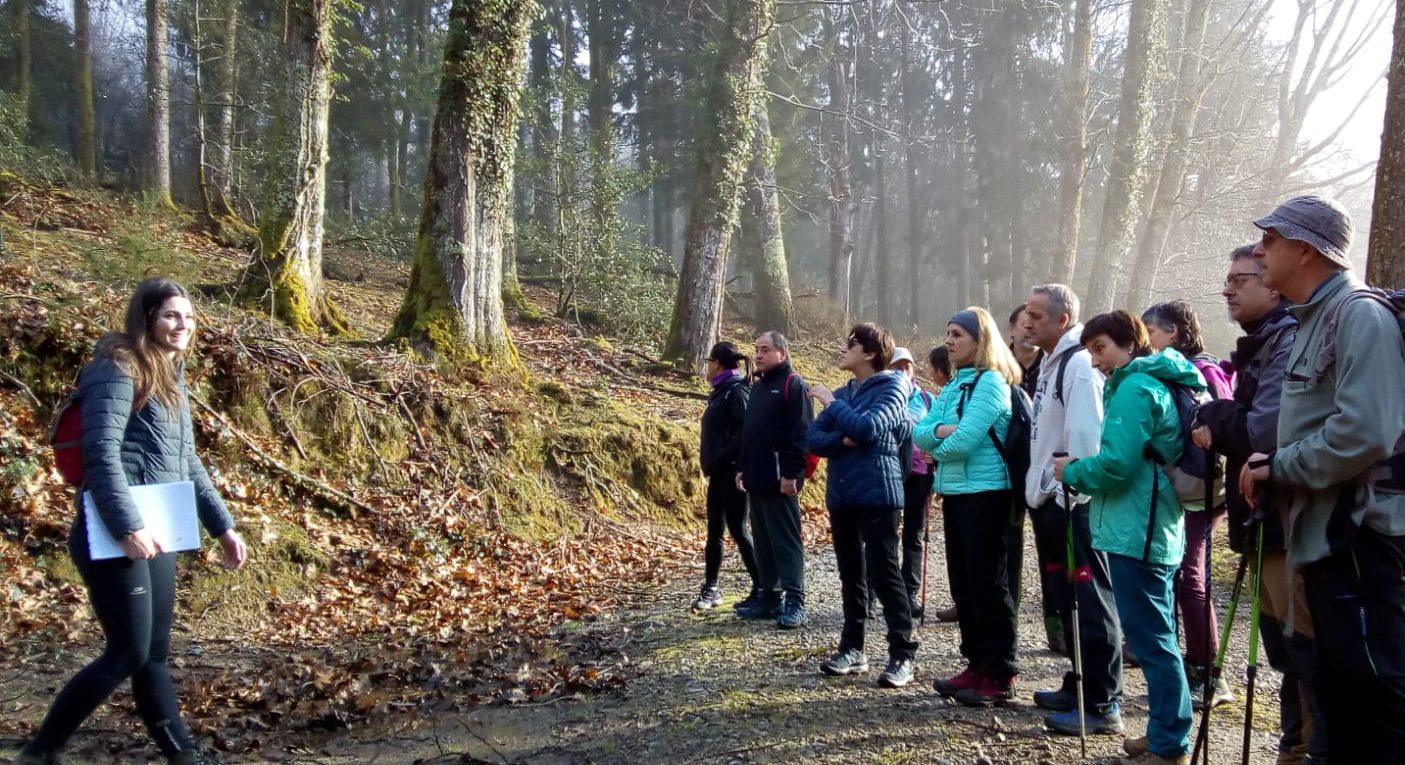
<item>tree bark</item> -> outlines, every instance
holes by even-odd
[[[612,252],[618,247],[619,213],[615,195],[609,187],[613,183],[615,146],[613,124],[616,63],[621,53],[615,16],[615,4],[606,0],[586,0],[586,20],[589,61],[589,87],[587,97],[587,118],[591,176],[591,209],[600,238],[597,246],[600,252]]]
[[[155,196],[157,203],[173,207],[170,183],[170,110],[169,71],[167,59],[167,44],[168,24],[166,0],[146,0],[147,33],[146,42],[147,105],[146,190]]]
[[[407,339],[422,356],[455,364],[490,361],[516,368],[519,362],[508,332],[502,299],[503,229],[510,217],[510,189],[515,146],[515,126],[532,4],[506,0],[452,0],[444,62],[431,136],[424,202],[416,243],[409,287],[390,336]]]
[[[327,158],[328,120],[332,89],[331,10],[334,0],[287,0],[281,53],[283,72],[277,93],[277,111],[269,139],[269,168],[254,258],[245,269],[243,295],[298,331],[313,332],[320,328],[335,333],[346,331],[346,323],[323,290],[322,254]]]
[[[1367,279],[1370,284],[1391,288],[1405,288],[1405,258],[1400,256],[1400,235],[1405,229],[1405,0],[1397,0],[1394,28],[1394,43],[1388,71],[1388,87],[1384,127],[1376,179],[1367,267]]]
[[[751,154],[752,120],[766,54],[766,41],[773,23],[774,0],[729,0],[714,73],[708,84],[704,123],[701,127],[699,162],[685,244],[682,272],[664,355],[699,373],[709,349],[720,335],[726,269],[737,215],[744,168]]]
[[[75,146],[75,160],[80,178],[90,182],[96,177],[96,132],[92,72],[91,35],[88,0],[73,0],[74,22],[74,88],[77,131]]]
[[[1124,56],[1126,64],[1121,90],[1116,141],[1110,169],[1098,243],[1086,296],[1090,315],[1112,309],[1121,282],[1123,262],[1134,240],[1146,175],[1145,159],[1147,155],[1153,106],[1152,98],[1166,45],[1167,0],[1133,0],[1130,13],[1128,41]]]
[[[1083,195],[1087,158],[1087,113],[1089,99],[1093,12],[1093,0],[1076,0],[1074,22],[1065,71],[1067,94],[1065,101],[1065,145],[1059,181],[1059,252],[1052,276],[1055,282],[1071,284],[1074,280],[1080,243]]]
[[[229,218],[238,219],[233,201],[235,100],[236,102],[237,44],[239,21],[239,0],[224,0],[221,36],[219,47],[220,58],[214,69],[215,79],[214,86],[217,108],[215,112],[214,147],[211,177],[215,212]]]
[[[18,100],[20,111],[24,116],[24,128],[28,132],[31,113],[33,81],[33,61],[31,28],[32,0],[11,0],[9,7],[13,20],[16,45],[16,96]]]
[[[775,157],[767,106],[763,98],[758,100],[754,113],[752,152],[748,175],[748,186],[753,214],[758,222],[759,250],[754,262],[755,328],[757,333],[775,329],[788,337],[795,336],[794,306],[790,288],[775,171]]]
[[[1204,91],[1200,78],[1202,52],[1210,6],[1209,0],[1191,0],[1185,16],[1185,30],[1176,87],[1175,105],[1161,173],[1149,206],[1147,222],[1137,249],[1136,259],[1126,303],[1135,306],[1150,306],[1157,275],[1164,255],[1174,213],[1178,206],[1188,167],[1191,136],[1202,104]]]
[[[543,159],[548,156],[558,137],[551,110],[550,93],[551,46],[549,34],[550,25],[544,20],[538,26],[530,41],[530,55],[529,82],[536,97],[535,109],[531,117],[531,144],[537,159]],[[544,231],[549,231],[555,218],[553,203],[550,193],[532,193],[531,217],[537,227]]]
[[[826,151],[830,185],[830,255],[829,294],[846,313],[852,312],[851,271],[855,250],[852,228],[853,205],[848,142],[848,123],[849,95],[847,71],[837,44],[829,70],[829,107],[822,119],[827,134]]]
[[[922,238],[923,210],[919,202],[916,142],[918,113],[915,107],[918,95],[912,61],[913,43],[910,24],[900,23],[901,45],[900,78],[902,103],[905,113],[905,135],[904,158],[906,181],[908,245],[909,307],[909,324],[915,328],[920,326]]]

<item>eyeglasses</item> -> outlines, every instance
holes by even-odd
[[[1257,273],[1232,273],[1224,279],[1223,286],[1227,288],[1232,287],[1236,289],[1241,289],[1252,279],[1261,279],[1263,274]]]

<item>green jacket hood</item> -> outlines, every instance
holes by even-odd
[[[1174,383],[1188,387],[1198,392],[1206,390],[1206,384],[1202,376],[1192,363],[1174,348],[1167,348],[1162,351],[1143,357],[1135,358],[1122,368],[1115,370],[1110,382],[1109,393],[1117,388],[1128,376],[1139,373],[1146,374],[1168,384]]]

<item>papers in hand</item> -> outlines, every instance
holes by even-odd
[[[187,482],[129,486],[129,492],[146,528],[165,552],[197,550],[201,547],[193,482]],[[91,560],[103,560],[125,557],[125,553],[102,522],[94,505],[91,493],[84,491],[83,502]]]

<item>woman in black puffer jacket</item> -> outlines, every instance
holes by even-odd
[[[743,424],[749,399],[749,374],[744,375],[740,368],[744,362],[749,366],[749,360],[732,343],[718,342],[712,349],[707,360],[707,372],[712,389],[701,423],[701,460],[703,473],[709,480],[706,498],[708,525],[705,549],[705,581],[693,606],[696,611],[718,607],[722,600],[718,580],[722,558],[724,528],[733,537],[752,582],[750,600],[758,598],[758,571],[751,538],[747,529],[748,504],[746,495],[737,489],[735,478]]]
[[[138,713],[170,764],[206,763],[183,721],[167,664],[175,593],[175,552],[164,551],[142,519],[128,486],[193,482],[197,514],[203,526],[221,544],[224,567],[237,570],[246,560],[246,547],[195,451],[188,396],[181,371],[196,328],[187,291],[169,278],[151,278],[139,284],[126,312],[124,331],[108,333],[99,343],[93,360],[79,377],[85,493],[90,495],[100,524],[120,545],[124,557],[92,560],[85,512],[82,503],[69,536],[69,548],[106,638],[105,652],[71,679],[57,696],[37,734],[13,761],[25,765],[52,764],[74,731],[129,677]]]

